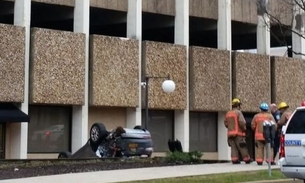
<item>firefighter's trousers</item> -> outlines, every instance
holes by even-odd
[[[269,162],[269,157],[267,157],[267,145],[264,140],[255,140],[255,158],[257,163],[262,163],[264,160],[265,155],[264,157],[265,153],[266,155],[266,162]],[[271,146],[270,151],[271,157],[271,161],[270,161],[271,163],[274,162],[273,153],[273,149]]]
[[[247,162],[250,161],[250,157],[248,151],[245,139],[245,137],[237,136],[233,136],[235,137],[228,137],[228,143],[231,148],[231,161],[234,162],[238,162],[239,160],[239,153],[240,153],[243,159],[243,161]]]

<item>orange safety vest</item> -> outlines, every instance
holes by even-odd
[[[232,110],[228,112],[227,113],[225,118],[227,129],[228,127],[227,133],[228,137],[240,136],[244,137],[245,135],[245,131],[244,133],[239,124],[238,117],[238,113],[236,111]]]
[[[269,114],[264,113],[260,113],[256,115],[255,119],[254,123],[255,121],[255,140],[266,140],[264,139],[263,130],[263,122],[266,120],[270,120],[269,116],[267,115]]]

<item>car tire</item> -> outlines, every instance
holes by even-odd
[[[96,147],[100,144],[102,139],[106,137],[108,135],[108,131],[106,129],[104,124],[100,123],[96,123],[94,124],[93,124],[90,130],[90,145]]]
[[[69,152],[66,151],[64,152],[59,153],[58,158],[59,159],[64,159],[69,158],[73,155]]]

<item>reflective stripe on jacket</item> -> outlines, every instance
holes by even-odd
[[[228,137],[239,136],[245,136],[245,134],[242,128],[240,127],[239,122],[239,114],[234,110],[230,110],[232,111],[227,112],[225,119],[225,125],[227,128],[227,133]]]
[[[256,115],[254,119],[254,123],[250,125],[255,132],[255,140],[265,140],[263,134],[263,123],[266,119],[267,120],[269,121],[270,119],[269,115],[266,113],[260,113]]]

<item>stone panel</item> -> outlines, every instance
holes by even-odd
[[[242,111],[249,112],[259,112],[259,103],[264,102],[271,103],[271,90],[270,83],[271,85],[270,65],[269,56],[249,53],[245,53],[235,52],[232,57],[233,70],[232,71],[233,75],[232,77],[233,81],[232,83],[233,93],[233,97],[237,97],[241,99],[242,103]]]
[[[207,18],[217,20],[218,18],[218,1],[214,0],[189,0],[189,8],[190,16],[205,18]]]
[[[1,77],[0,84],[1,91],[0,94],[0,102],[23,102],[24,98],[24,85],[25,69],[24,71],[25,63],[25,28],[17,26],[10,25],[4,24],[0,24],[0,79]]]
[[[45,104],[81,105],[84,103],[85,65],[85,35],[80,33],[75,33],[71,32],[37,28],[32,28],[31,33],[31,65],[30,80],[31,88],[30,103]]]
[[[139,100],[139,66],[138,62],[139,58],[139,42],[134,39],[130,39],[114,37],[94,35],[91,36],[90,61],[90,104],[94,106],[109,106],[132,107],[137,107]]]
[[[146,76],[151,77],[165,77],[169,76],[174,81],[176,85],[176,90],[172,93],[167,93],[163,92],[162,87],[163,82],[167,78],[151,78],[149,81],[149,94],[148,96],[149,108],[160,109],[186,109],[186,73],[187,69],[186,56],[186,47],[182,45],[177,45],[166,43],[155,42],[149,41],[144,41],[143,44],[143,56],[144,62],[143,66],[146,67]],[[146,96],[142,94],[143,98]]]
[[[289,105],[292,111],[297,107],[299,107],[301,103],[305,98],[305,69],[304,60],[290,58],[282,57],[271,57],[272,71],[272,97],[274,102],[279,103],[284,101]]]
[[[257,24],[257,1],[255,0],[232,0],[231,3],[231,12],[232,20],[235,21],[246,23]]]
[[[100,8],[115,10],[122,11],[127,11],[128,7],[128,0],[90,0],[90,6]]]
[[[70,6],[74,6],[75,4],[75,0],[32,0],[32,2],[36,2],[50,4],[61,5]]]
[[[228,51],[208,48],[198,47],[191,47],[190,50],[190,110],[201,111],[228,111],[231,107],[230,100],[231,102],[230,90],[231,92],[230,83],[230,52]]]
[[[142,8],[143,12],[147,12],[159,14],[172,15],[174,16],[175,14],[175,0],[142,0]]]
[[[277,23],[278,19],[282,24],[290,26],[292,25],[293,15],[293,0],[282,0],[280,4],[278,1],[279,0],[269,0],[270,8],[269,12],[274,18],[275,21],[274,22],[272,17],[271,19],[271,23]]]

